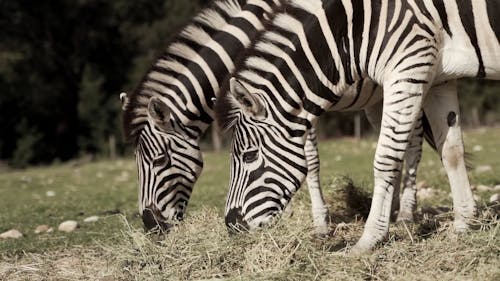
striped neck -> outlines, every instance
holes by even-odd
[[[234,61],[250,44],[252,40],[263,28],[262,22],[265,15],[273,10],[280,2],[276,0],[249,0],[243,8],[238,0],[226,0],[216,2],[199,13],[171,42],[163,53],[154,63],[130,98],[130,104],[124,114],[124,129],[127,139],[136,140],[139,133],[148,120],[147,108],[150,98],[156,96],[160,98],[171,110],[172,121],[176,123],[180,133],[192,139],[198,140],[213,120],[213,103],[221,88],[220,83],[228,74],[234,70]]]

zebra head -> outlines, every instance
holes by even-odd
[[[197,141],[188,137],[176,130],[175,123],[172,119],[168,106],[157,97],[152,97],[147,108],[147,121],[138,135],[135,152],[139,182],[139,207],[145,227],[149,229],[159,228],[165,231],[183,219],[190,196],[194,185],[201,172],[203,164],[202,155]]]
[[[233,231],[251,230],[268,224],[284,210],[290,200],[305,178],[307,173],[307,167],[304,149],[306,127],[302,125],[293,131],[283,129],[275,119],[276,115],[273,110],[262,91],[232,77],[230,81],[230,90],[227,96],[218,99],[216,110],[223,128],[232,130],[233,139],[231,148],[230,183],[225,212],[225,222],[229,229]]]

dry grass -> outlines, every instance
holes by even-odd
[[[68,250],[43,254],[27,254],[19,258],[11,257],[0,263],[0,280],[48,279],[52,280],[174,280],[335,280],[500,280],[500,226],[498,218],[498,205],[484,209],[478,221],[479,229],[463,235],[455,235],[451,228],[452,217],[450,213],[441,213],[435,216],[421,212],[422,221],[415,224],[393,226],[388,240],[371,254],[360,257],[349,257],[345,251],[358,239],[364,225],[361,220],[353,219],[349,222],[333,225],[330,237],[320,238],[314,235],[307,200],[299,197],[295,202],[293,216],[279,221],[274,227],[244,235],[229,235],[223,223],[223,219],[214,208],[197,210],[181,225],[166,235],[145,234],[142,230],[132,227],[123,216],[122,241],[118,244],[102,244],[89,249],[74,247]],[[351,197],[345,195],[354,193],[355,186],[344,178],[336,178],[331,185],[340,197],[328,197],[329,201],[336,201],[331,210],[334,214],[349,210],[363,202],[341,201]],[[354,214],[352,218],[362,217],[364,214]]]
[[[372,253],[362,257],[349,257],[345,252],[360,237],[373,183],[372,165],[375,140],[340,139],[320,143],[321,167],[321,180],[329,206],[332,223],[330,236],[321,238],[314,235],[307,190],[302,188],[294,198],[294,216],[281,220],[275,227],[246,235],[229,235],[224,225],[222,215],[228,179],[227,153],[205,153],[205,170],[194,191],[186,221],[166,236],[147,235],[143,232],[137,210],[137,184],[134,180],[136,171],[134,160],[102,161],[79,166],[61,165],[0,173],[0,232],[15,228],[24,234],[23,238],[15,240],[0,240],[0,280],[287,280],[500,280],[500,242],[498,214],[500,205],[485,207],[489,197],[498,191],[474,191],[483,210],[477,222],[477,229],[463,235],[455,235],[451,228],[452,222],[450,189],[438,157],[426,148],[419,172],[419,181],[425,181],[434,192],[433,196],[419,199],[418,221],[414,224],[391,226],[389,239]],[[475,166],[491,166],[491,171],[478,173],[475,169],[469,173],[472,184],[492,186],[500,184],[500,152],[498,144],[500,129],[468,131],[465,137],[468,146],[482,145],[483,150],[474,152]],[[74,233],[66,234],[55,232],[51,234],[35,235],[32,230],[41,223],[55,226],[63,220],[74,219],[81,221],[89,215],[98,215],[102,218],[94,224],[84,224]],[[350,177],[331,177],[331,174],[346,174]],[[56,196],[48,198],[47,191],[54,191]]]

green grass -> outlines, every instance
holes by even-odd
[[[429,221],[424,220],[406,227],[392,225],[390,239],[372,254],[362,258],[350,258],[336,251],[355,242],[362,230],[362,222],[350,219],[341,229],[331,225],[336,234],[326,239],[318,239],[313,235],[306,187],[300,190],[294,204],[294,215],[271,229],[249,235],[229,236],[225,230],[222,215],[228,181],[228,152],[204,153],[205,167],[193,193],[186,222],[172,233],[160,239],[144,235],[137,209],[137,189],[135,163],[132,159],[86,163],[73,163],[0,173],[0,232],[15,228],[25,235],[19,240],[0,240],[0,278],[95,279],[102,276],[111,276],[118,279],[205,279],[213,278],[277,280],[338,279],[440,279],[451,280],[456,278],[494,280],[500,277],[499,223],[493,214],[485,213],[480,217],[482,229],[462,236],[453,235],[450,226],[451,214],[445,213]],[[372,182],[372,162],[376,139],[355,140],[341,139],[320,142],[321,168],[321,179],[327,199],[332,205],[331,213],[336,211],[333,205],[336,195],[331,185],[334,176],[344,175],[353,179],[355,186],[371,192]],[[478,174],[473,168],[469,173],[472,185],[500,185],[500,129],[482,129],[467,132],[465,138],[468,151],[480,144],[482,149],[473,153],[474,166],[490,165],[493,170]],[[450,190],[438,156],[426,146],[419,171],[419,181],[424,181],[437,190],[437,196],[419,201],[419,207],[451,206]],[[78,220],[82,226],[76,231],[68,234],[57,232],[37,235],[33,231],[37,225],[47,224],[57,229],[57,225],[64,220]],[[483,208],[493,191],[476,192]],[[83,218],[97,214],[101,219],[95,223],[83,223]],[[54,191],[56,196],[48,197],[47,191]],[[418,277],[423,271],[429,275]]]

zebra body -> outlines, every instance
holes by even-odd
[[[217,100],[216,111],[222,126],[233,130],[230,188],[226,205],[226,220],[251,229],[270,222],[287,204],[304,179],[307,171],[303,147],[307,132],[325,110],[355,109],[358,100],[368,98],[347,92],[348,87],[367,77],[383,86],[383,111],[380,134],[374,161],[374,194],[369,216],[362,236],[352,251],[358,253],[371,249],[388,235],[392,196],[399,178],[405,153],[419,146],[410,138],[419,126],[423,108],[436,135],[434,139],[450,181],[455,214],[455,228],[460,231],[468,228],[467,224],[474,215],[476,208],[465,170],[455,78],[466,77],[500,79],[500,48],[498,37],[500,26],[495,18],[499,17],[500,1],[434,0],[366,0],[362,1],[334,0],[291,0],[285,6],[282,13],[276,15],[245,61],[230,79],[228,95]]]
[[[226,0],[216,2],[198,14],[191,23],[184,28],[146,74],[139,86],[132,95],[120,94],[124,116],[124,129],[126,137],[136,145],[135,152],[139,178],[139,209],[146,227],[150,229],[159,226],[166,230],[183,218],[194,185],[202,170],[203,160],[199,145],[199,139],[213,121],[213,103],[220,90],[221,81],[234,69],[234,61],[263,27],[262,20],[282,3],[274,0],[250,0],[246,1]],[[322,196],[319,179],[319,163],[315,133],[312,129],[305,144],[309,163],[308,186],[311,196],[314,223],[319,233],[327,233],[327,208]]]

